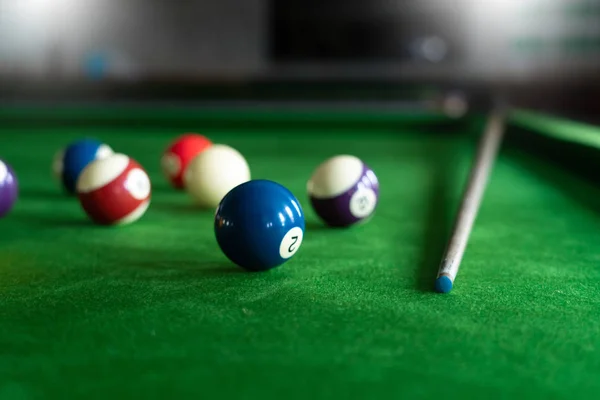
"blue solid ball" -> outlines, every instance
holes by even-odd
[[[301,245],[305,228],[304,214],[299,201],[288,189],[277,183],[267,180],[253,180],[234,187],[221,201],[216,211],[214,226],[217,241],[221,249],[230,260],[244,269],[255,271],[264,271],[283,264],[295,254]]]
[[[60,171],[62,184],[68,193],[74,194],[77,181],[81,173],[88,164],[97,159],[105,158],[113,154],[113,150],[107,145],[95,139],[83,139],[69,145],[62,156],[62,166],[56,167]]]

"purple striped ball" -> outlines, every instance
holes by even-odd
[[[15,174],[12,168],[2,160],[0,160],[0,217],[4,216],[13,208],[18,196],[18,182]]]
[[[334,227],[347,227],[366,220],[372,216],[378,203],[379,193],[379,182],[373,170],[357,157],[349,155],[338,155],[327,160],[317,167],[308,183],[307,187],[311,204],[317,215],[328,225]]]

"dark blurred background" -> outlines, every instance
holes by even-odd
[[[292,98],[366,98],[383,99],[412,96],[416,88],[430,88],[481,93],[503,90],[516,102],[535,107],[589,115],[597,114],[600,109],[600,0],[180,0],[0,0],[0,100],[12,101],[104,99],[119,100],[287,99]]]

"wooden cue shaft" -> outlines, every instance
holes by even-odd
[[[455,225],[440,266],[435,284],[437,292],[447,293],[452,289],[474,222],[480,206],[485,189],[505,131],[505,125],[506,111],[504,107],[498,107],[490,112],[484,133],[479,143],[474,163],[472,167],[456,220]]]

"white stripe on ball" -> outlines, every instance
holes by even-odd
[[[87,193],[102,187],[110,183],[123,173],[129,164],[130,160],[128,156],[119,153],[115,153],[107,158],[96,160],[87,165],[80,175],[77,182],[77,191],[80,193]]]
[[[359,180],[363,172],[364,166],[363,162],[357,157],[350,155],[339,155],[331,158],[319,165],[308,182],[307,189],[311,196],[317,198],[331,198],[342,194],[352,188]]]

